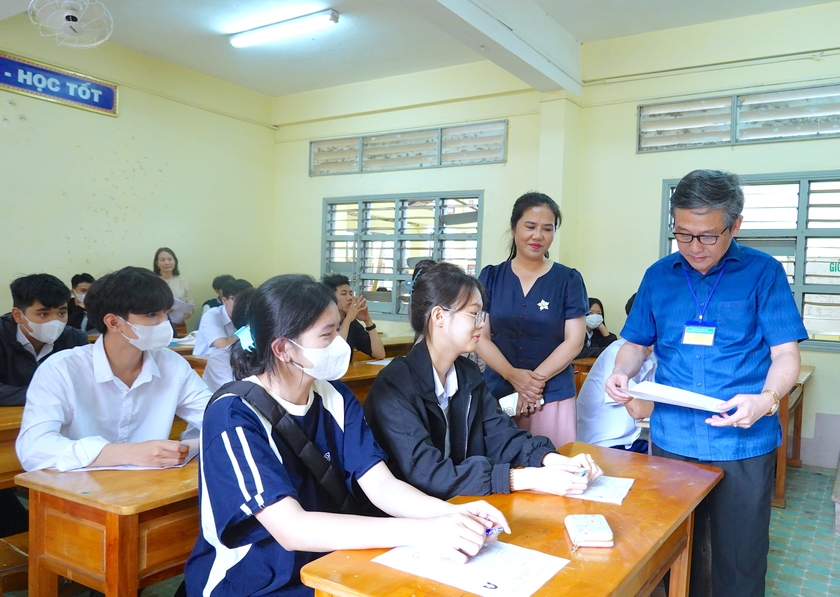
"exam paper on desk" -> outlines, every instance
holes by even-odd
[[[487,544],[465,564],[410,546],[395,548],[371,560],[383,565],[445,584],[485,597],[529,597],[568,564],[569,560],[510,544],[498,541]]]
[[[122,465],[95,467],[89,467],[71,470],[66,472],[85,472],[105,470],[131,470],[135,471],[142,470],[159,470],[173,468],[180,468],[184,466],[197,456],[199,450],[195,449],[196,450],[190,450],[183,462],[173,465],[157,467],[152,466]]]
[[[567,497],[613,504],[621,505],[634,482],[633,478],[621,478],[615,477],[604,476],[591,483],[583,494],[575,495],[568,495]]]

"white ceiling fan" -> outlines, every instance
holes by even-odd
[[[31,0],[28,12],[31,21],[35,24],[42,36],[53,37],[58,45],[64,45],[76,48],[91,48],[97,46],[107,40],[113,32],[114,24],[110,13],[104,5],[97,0]]]

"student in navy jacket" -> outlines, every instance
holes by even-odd
[[[414,282],[410,305],[410,320],[414,331],[424,337],[405,358],[395,358],[377,377],[364,404],[365,415],[377,441],[389,455],[389,465],[394,474],[427,493],[446,499],[459,495],[484,495],[530,489],[561,495],[582,493],[590,481],[601,476],[602,472],[587,454],[582,454],[570,459],[558,454],[550,439],[517,428],[509,417],[501,411],[475,363],[460,355],[474,351],[484,325],[483,288],[479,282],[452,264],[440,263],[424,269]]]

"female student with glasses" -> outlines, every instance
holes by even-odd
[[[364,404],[365,416],[377,441],[390,456],[388,463],[395,475],[427,493],[445,499],[458,495],[484,495],[529,489],[561,495],[582,493],[590,482],[603,473],[587,454],[568,458],[558,454],[550,439],[516,428],[510,417],[501,412],[477,365],[461,355],[475,350],[485,324],[484,293],[481,283],[452,264],[440,263],[424,269],[414,280],[410,302],[410,323],[420,339],[406,357],[395,358],[377,377]]]
[[[499,525],[510,532],[502,513],[484,502],[455,505],[433,498],[394,478],[384,462],[385,455],[374,442],[357,399],[339,380],[349,366],[349,347],[339,333],[340,316],[333,291],[306,275],[283,275],[268,280],[251,295],[245,317],[249,325],[237,331],[240,341],[233,345],[231,360],[236,381],[219,389],[206,410],[200,439],[199,484],[202,530],[185,570],[186,594],[214,597],[243,597],[253,595],[312,596],[314,591],[300,584],[300,568],[329,550],[421,545],[462,562],[476,554],[488,539],[485,531]],[[337,478],[337,486],[357,498],[367,497],[374,506],[395,518],[356,515],[357,508],[338,506],[335,487],[323,482],[326,477]],[[310,470],[313,460],[336,474],[317,477]],[[284,408],[286,426],[273,422],[278,406]],[[295,447],[295,428],[310,452]]]

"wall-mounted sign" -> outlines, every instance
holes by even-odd
[[[111,83],[2,52],[0,52],[0,89],[6,89],[17,93],[112,116],[117,116],[117,106],[118,86]]]

